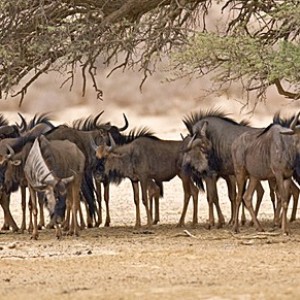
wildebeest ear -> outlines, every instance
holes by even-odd
[[[292,135],[296,133],[295,131],[289,128],[284,128],[284,127],[280,130],[280,134],[287,135]]]
[[[202,126],[199,130],[200,135],[202,136],[206,136],[206,132],[208,123],[209,122],[205,121]]]
[[[17,166],[19,166],[21,164],[21,160],[13,160],[11,161],[12,165]]]

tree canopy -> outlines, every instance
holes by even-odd
[[[300,49],[299,45],[300,23],[300,1],[271,1],[251,0],[247,1],[223,1],[222,12],[229,17],[225,27],[217,29],[213,32],[199,32],[189,40],[182,51],[173,55],[173,70],[178,77],[190,74],[202,76],[212,73],[213,79],[222,85],[229,86],[234,82],[240,81],[246,93],[256,91],[258,99],[264,99],[268,87],[275,85],[279,94],[291,99],[298,100],[300,96]]]
[[[247,91],[258,90],[258,96],[262,97],[270,85],[275,85],[279,93],[291,99],[300,99],[299,79],[300,57],[299,53],[300,11],[299,1],[255,0],[236,1],[186,0],[65,0],[51,1],[45,0],[0,0],[0,98],[7,96],[20,96],[21,103],[28,88],[40,75],[52,71],[57,71],[68,75],[67,80],[61,84],[68,83],[72,89],[75,70],[80,67],[83,79],[82,94],[85,90],[88,76],[99,97],[103,96],[96,78],[96,71],[101,68],[98,58],[106,65],[114,66],[113,70],[120,68],[132,68],[136,65],[144,74],[144,80],[155,71],[157,61],[171,54],[171,68],[176,76],[194,74],[203,75],[213,73],[214,79],[222,84],[229,84],[233,81],[241,80]],[[216,2],[223,13],[224,27],[207,30],[206,19],[211,8]],[[282,86],[289,84],[290,91]]]

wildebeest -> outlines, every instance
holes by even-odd
[[[235,208],[236,191],[234,175],[234,168],[231,153],[231,146],[234,140],[241,134],[247,131],[256,131],[256,129],[250,126],[245,122],[238,123],[221,112],[217,110],[210,110],[206,111],[201,111],[198,113],[194,113],[186,117],[183,121],[191,135],[196,135],[200,139],[199,143],[204,140],[206,144],[208,139],[211,143],[208,158],[210,172],[204,179],[206,183],[207,196],[209,207],[209,227],[214,225],[213,202],[216,206],[218,217],[218,227],[221,227],[225,222],[219,203],[217,189],[217,180],[221,177],[225,179],[227,183],[229,196],[232,208],[232,217],[230,223],[232,222],[234,214]],[[259,182],[257,188],[258,203],[261,201],[264,191]],[[203,127],[205,123],[205,134],[201,134],[201,130]],[[195,166],[197,164],[198,158],[192,162]],[[199,153],[202,153],[201,148]]]
[[[67,140],[56,140],[48,141],[43,135],[36,139],[31,148],[24,167],[24,171],[28,184],[32,201],[34,220],[32,237],[36,239],[38,237],[37,218],[37,212],[36,191],[43,191],[47,199],[48,207],[51,215],[53,215],[56,203],[56,193],[63,195],[67,193],[67,198],[72,204],[72,225],[69,234],[79,235],[79,230],[77,220],[77,212],[79,208],[79,197],[80,189],[85,163],[85,159],[84,155],[75,144]],[[61,238],[61,232],[58,223],[57,238]],[[61,219],[57,221],[61,224]]]
[[[179,141],[161,140],[156,137],[148,130],[144,128],[136,132],[134,131],[128,136],[129,142],[123,145],[116,145],[112,137],[110,138],[111,142],[111,147],[105,145],[99,146],[96,156],[101,159],[105,157],[105,173],[111,178],[115,177],[120,178],[128,177],[132,182],[134,193],[134,199],[136,206],[136,221],[135,226],[139,227],[141,224],[139,208],[138,182],[140,182],[142,193],[142,198],[147,214],[147,225],[151,227],[152,219],[148,208],[147,185],[149,180],[152,179],[160,186],[164,181],[168,181],[177,175],[181,178],[184,190],[184,205],[179,225],[183,225],[190,196],[193,195],[194,207],[193,223],[196,224],[198,220],[198,189],[191,180],[190,176],[185,173],[181,167],[181,163],[184,147],[186,147],[191,138],[187,138],[183,141]]]
[[[300,126],[296,126],[300,112],[294,118],[289,128],[276,124],[272,124],[263,130],[245,133],[236,138],[232,145],[232,154],[238,189],[236,201],[236,209],[234,230],[238,233],[238,217],[239,205],[243,199],[251,215],[258,230],[264,230],[257,219],[253,210],[252,203],[252,196],[255,188],[259,180],[275,180],[277,195],[280,199],[282,208],[282,229],[284,233],[288,234],[288,229],[286,217],[289,196],[292,177],[296,172],[296,179],[299,178],[300,172],[299,166],[300,142],[299,138]],[[278,208],[275,217],[275,224],[278,224],[279,216]],[[249,183],[245,191],[245,186],[247,178],[249,178]]]
[[[27,142],[32,141],[41,134],[46,132],[55,126],[49,121],[49,117],[45,114],[39,116],[35,115],[33,119],[27,124],[25,120],[21,114],[19,114],[22,120],[22,125],[18,126],[17,130],[15,125],[7,125],[4,132],[2,130],[2,136],[5,132],[5,137],[0,142],[0,149],[1,177],[5,178],[4,174],[6,171],[7,167],[6,163],[12,154],[11,155],[11,151],[16,152],[20,151]],[[9,228],[10,225],[16,232],[18,228],[10,213],[9,209],[9,205],[10,193],[17,190],[21,179],[19,179],[10,184],[9,189],[3,187],[4,179],[2,185],[2,191],[1,202],[3,207],[5,218],[6,227]],[[24,203],[26,195],[25,194],[25,188],[24,186],[21,187],[22,205],[23,217],[22,224],[22,230],[25,223],[25,210],[26,204]],[[9,136],[7,134],[10,132]]]
[[[118,127],[114,125],[109,122],[103,123],[100,122],[100,117],[103,113],[103,111],[94,117],[90,116],[86,118],[73,121],[73,128],[77,129],[81,131],[86,131],[88,132],[100,130],[102,132],[110,133],[114,140],[118,144],[124,144],[126,141],[126,137],[120,133],[124,131],[129,127],[129,123],[125,114],[123,114],[124,119],[125,123],[122,127]],[[104,190],[104,199],[106,207],[106,217],[105,221],[104,226],[110,226],[111,218],[110,220],[109,201],[109,181],[107,177],[104,173],[99,172],[100,169],[103,168],[103,163],[100,159],[95,162],[91,162],[90,167],[93,173],[97,169],[97,176],[94,174],[95,183],[97,192],[98,212],[98,219],[95,225],[98,226],[102,223],[102,200],[101,183],[103,184]],[[89,180],[90,185],[92,186],[91,180]]]

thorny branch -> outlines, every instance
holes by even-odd
[[[0,0],[0,96],[21,95],[21,104],[28,88],[41,75],[47,71],[66,71],[73,86],[74,74],[76,67],[81,67],[83,80],[82,93],[84,95],[89,77],[99,99],[103,95],[97,83],[96,70],[102,68],[96,60],[99,56],[106,66],[113,64],[121,60],[120,66],[127,68],[133,68],[137,63],[144,72],[145,78],[155,69],[156,62],[173,47],[182,45],[191,34],[190,30],[200,25],[195,16],[204,12],[210,4],[211,0],[129,0],[125,1],[117,0],[112,1],[102,0],[61,0],[55,1],[43,0],[16,0],[8,1]],[[14,93],[13,88],[21,83],[22,89]]]

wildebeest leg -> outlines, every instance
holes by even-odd
[[[152,217],[150,213],[149,206],[148,196],[147,192],[148,180],[141,180],[140,182],[142,194],[142,200],[145,207],[147,219],[147,227],[151,227],[152,225]]]
[[[234,176],[227,176],[224,178],[227,184],[228,191],[228,195],[231,203],[231,217],[228,223],[229,225],[233,225],[234,218],[236,205],[236,181]]]
[[[257,230],[259,231],[263,231],[263,229],[260,223],[257,218],[253,208],[252,201],[253,195],[258,183],[258,180],[255,178],[250,176],[249,180],[249,184],[243,196],[243,199],[246,206],[250,213],[252,219]]]
[[[81,208],[80,201],[78,207],[80,222],[80,229],[83,230],[86,226],[83,215],[82,210],[82,206]]]
[[[245,188],[246,180],[246,176],[244,172],[243,171],[237,172],[236,170],[237,193],[236,200],[236,207],[235,211],[234,224],[233,228],[234,232],[238,233],[239,231],[239,210]]]
[[[210,185],[212,191],[208,192],[209,202],[214,204],[216,208],[218,216],[218,223],[217,228],[221,228],[225,223],[225,219],[222,213],[219,203],[219,199],[217,189],[217,178],[218,177],[214,176],[211,178],[212,182]],[[214,224],[214,220],[213,213],[212,211],[212,216],[213,222],[210,221],[210,224]],[[213,208],[212,205],[208,207],[212,209],[213,212]]]
[[[289,234],[289,231],[287,223],[287,218],[288,198],[290,190],[291,180],[292,179],[283,179],[281,176],[277,175],[276,177],[276,181],[280,195],[281,199],[282,213],[282,230],[284,234]]]
[[[107,181],[104,185],[104,199],[106,207],[106,220],[104,225],[105,227],[109,227],[110,225],[111,219],[110,219],[109,202],[109,184]]]
[[[30,192],[29,195],[30,193],[28,202],[29,214],[29,219],[28,232],[31,233],[33,232],[33,218],[32,220],[33,214],[32,198]]]
[[[63,224],[63,230],[65,231],[69,231],[70,227],[70,217],[71,207],[71,203],[69,197],[67,197],[66,202],[66,217]]]
[[[296,220],[297,208],[298,206],[299,190],[298,188],[293,181],[291,181],[290,190],[290,194],[292,194],[293,198],[293,207],[291,216],[290,221],[291,222],[295,221]]]
[[[98,205],[97,213],[98,217],[97,222],[96,220],[95,226],[98,227],[102,224],[102,196],[101,181],[99,179],[95,179],[96,193],[96,197]]]
[[[190,182],[189,178],[185,176],[181,176],[180,178],[181,178],[183,186],[184,194],[184,200],[182,213],[178,224],[177,227],[181,227],[184,226],[185,220],[185,218],[189,202],[190,197],[191,195],[190,186]]]
[[[158,224],[159,220],[160,222],[159,207],[159,195],[155,195],[154,197],[155,207],[155,213],[154,220],[153,224]],[[150,201],[152,202],[151,199]],[[152,216],[152,213],[151,214]]]
[[[43,228],[45,226],[44,209],[44,194],[39,192],[37,194],[38,197],[39,211],[40,214],[38,215],[40,216],[39,221],[38,228],[39,230]]]
[[[93,227],[93,223],[91,215],[89,211],[89,207],[87,202],[85,198],[83,198],[83,202],[85,206],[86,210],[86,216],[87,224],[87,228],[91,228]],[[69,214],[71,210],[71,205],[70,203]]]
[[[257,202],[256,200],[255,214],[257,218],[259,210],[260,209],[260,205],[261,205],[264,193],[264,190],[260,181],[258,181],[256,188]],[[249,223],[250,226],[253,226],[254,225],[254,221],[252,219]]]
[[[134,196],[134,201],[136,209],[136,217],[135,228],[140,228],[141,226],[140,208],[139,205],[139,189],[138,182],[136,182],[132,181],[132,184]]]
[[[268,180],[268,181],[270,193],[270,198],[272,203],[274,214],[274,219],[275,221],[276,207],[276,199],[275,195],[276,185],[276,181],[275,181],[272,179]]]
[[[245,225],[246,223],[245,207],[245,205],[243,201],[242,200],[241,206],[242,205],[241,220],[241,225]]]
[[[193,199],[193,225],[199,224],[198,223],[198,195],[199,191],[197,187],[190,181],[190,189]]]
[[[216,189],[214,186],[216,183],[214,179],[209,177],[208,176],[205,180],[207,193],[207,198],[209,214],[208,225],[208,229],[210,229],[212,225],[213,227],[214,225],[214,214],[213,207],[214,197],[218,196],[216,195],[215,194]]]
[[[79,195],[79,188],[80,184],[74,180],[74,181],[72,184],[72,214],[73,226],[74,230],[73,231],[75,236],[79,236],[79,228],[77,218],[77,212],[79,208],[79,200],[80,202]]]
[[[4,219],[8,226],[12,227],[13,232],[17,232],[19,229],[12,216],[9,207],[10,199],[10,195],[6,194],[8,193],[3,192],[1,196],[1,198],[0,203],[3,209],[4,215]]]
[[[37,217],[38,213],[37,204],[36,193],[33,188],[29,185],[29,189],[31,198],[32,209],[33,217],[33,230],[31,238],[33,239],[37,239],[39,234],[38,235],[38,230]]]
[[[21,200],[22,214],[22,218],[21,229],[20,227],[22,234],[26,229],[26,188],[25,186],[21,186]]]

